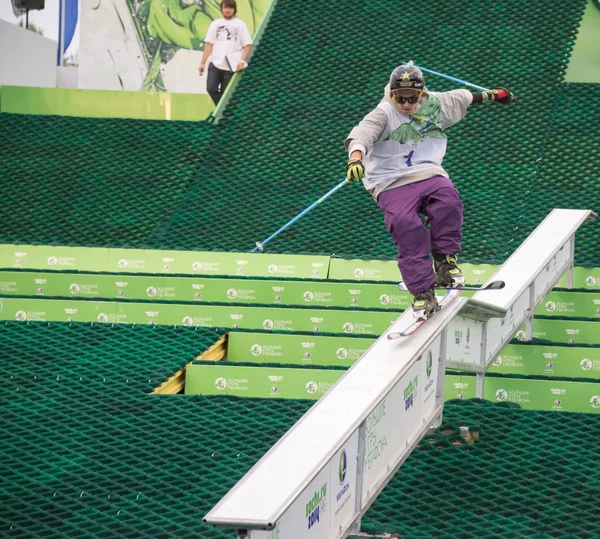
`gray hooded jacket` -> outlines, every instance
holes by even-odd
[[[470,91],[462,89],[438,93],[425,90],[420,103],[414,114],[408,117],[399,112],[395,104],[389,96],[389,84],[385,89],[383,98],[375,109],[365,116],[359,124],[353,128],[344,143],[349,155],[357,149],[363,153],[363,164],[365,168],[364,186],[376,200],[382,191],[431,178],[438,175],[449,177],[442,167],[442,161],[446,151],[446,135],[443,131],[458,122],[466,115],[468,107],[472,102],[472,95]]]

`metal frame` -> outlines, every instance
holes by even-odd
[[[501,291],[481,291],[476,293],[462,312],[449,323],[458,331],[467,332],[473,329],[475,324],[483,322],[483,332],[479,354],[470,361],[464,361],[464,357],[460,357],[461,350],[453,350],[445,363],[447,368],[477,373],[476,382],[476,396],[482,399],[485,373],[496,356],[525,323],[524,340],[530,340],[533,336],[533,324],[534,312],[547,294],[567,271],[567,287],[572,287],[573,277],[575,233],[585,221],[594,219],[596,214],[590,210],[574,210],[554,209],[490,279],[506,281],[506,287]]]

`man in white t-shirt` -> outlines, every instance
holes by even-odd
[[[221,5],[221,12],[224,17],[214,20],[209,26],[205,40],[205,46],[201,63],[198,69],[201,75],[205,70],[206,62],[212,52],[211,61],[208,68],[207,91],[217,106],[232,76],[234,71],[241,71],[247,67],[246,60],[249,54],[252,40],[246,24],[241,20],[235,17],[237,10],[236,0],[222,0]],[[236,65],[232,67],[229,63],[236,54],[240,55]]]

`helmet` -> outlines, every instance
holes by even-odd
[[[424,88],[424,82],[423,75],[420,69],[410,63],[401,65],[393,71],[390,77],[390,90],[414,89],[423,92]]]

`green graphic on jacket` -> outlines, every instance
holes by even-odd
[[[403,124],[389,135],[389,140],[393,140],[401,143],[405,143],[411,141],[415,141],[419,142],[427,138],[447,139],[447,135],[441,130],[442,120],[440,101],[434,96],[430,95],[427,101],[418,111],[418,114],[414,114],[410,116],[410,121]]]

